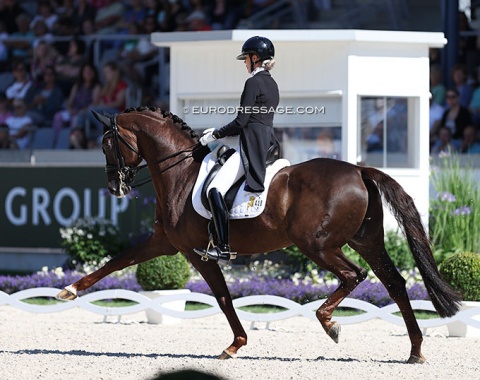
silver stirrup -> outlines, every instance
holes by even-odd
[[[209,240],[207,247],[204,253],[202,254],[201,255],[201,260],[204,261],[208,261],[209,259],[207,252],[211,249],[209,248],[214,248],[216,247],[212,238],[211,240]]]

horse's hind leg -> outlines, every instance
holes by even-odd
[[[77,298],[78,291],[87,289],[103,278],[115,271],[120,270],[132,265],[140,263],[161,255],[173,255],[178,251],[159,235],[153,235],[144,242],[136,246],[126,250],[114,257],[102,267],[72,284],[64,288],[56,297],[61,300],[72,300]]]
[[[234,335],[234,339],[231,345],[223,351],[219,357],[219,359],[226,359],[235,358],[239,349],[243,346],[247,344],[247,335],[234,309],[232,299],[227,286],[223,275],[219,266],[211,260],[207,261],[203,261],[200,256],[192,252],[189,258],[190,258],[192,264],[201,274],[209,286],[217,300],[219,306],[225,315],[232,330]]]
[[[377,236],[372,236],[364,235],[361,239],[361,243],[357,240],[348,244],[354,249],[365,259],[381,282],[383,283],[392,299],[396,302],[403,316],[411,343],[411,349],[410,356],[407,363],[424,363],[425,359],[421,352],[421,347],[423,340],[422,334],[417,322],[407,294],[405,279],[401,276],[385,250],[383,235],[383,227]]]
[[[360,267],[346,257],[340,248],[333,248],[329,250],[322,250],[320,254],[315,254],[311,255],[302,250],[311,259],[322,268],[327,270],[334,274],[340,281],[340,285],[326,300],[319,308],[316,313],[317,318],[328,335],[337,343],[339,342],[340,325],[331,319],[334,311],[343,300],[354,290],[356,286],[366,278],[367,273],[365,269]]]

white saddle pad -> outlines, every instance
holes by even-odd
[[[236,219],[253,218],[262,213],[265,207],[269,186],[274,175],[281,169],[290,165],[289,161],[285,159],[279,159],[267,168],[265,181],[264,185],[265,191],[261,193],[253,193],[243,190],[246,182],[244,182],[236,195],[230,214],[230,219]],[[219,145],[210,153],[204,158],[193,190],[192,198],[193,206],[197,213],[207,219],[211,219],[211,214],[203,205],[201,201],[201,193],[205,179],[211,169],[216,164],[217,151],[221,145]]]

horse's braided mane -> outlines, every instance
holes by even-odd
[[[123,111],[124,113],[149,111],[161,114],[163,118],[169,118],[176,124],[180,125],[181,129],[189,132],[192,138],[199,138],[198,134],[184,121],[179,117],[169,111],[163,110],[158,107],[150,106],[142,106],[138,107],[134,107],[128,108]]]

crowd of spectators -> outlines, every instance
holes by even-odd
[[[70,148],[78,149],[98,146],[99,127],[86,111],[92,108],[109,111],[122,110],[126,103],[126,90],[129,85],[139,89],[143,95],[155,99],[155,90],[152,79],[158,72],[158,49],[150,43],[149,37],[152,32],[187,31],[202,31],[235,28],[239,21],[273,3],[272,0],[103,0],[0,0],[0,112],[12,113],[10,118],[0,117],[0,148],[26,146],[26,131],[36,128],[54,128],[56,139],[63,128],[70,128]],[[25,115],[20,135],[24,140],[19,140],[18,130],[20,121],[16,121],[15,132],[10,126],[10,119],[17,114],[14,104],[22,102]],[[103,37],[101,50],[109,50],[108,59],[97,60],[92,41],[99,37],[113,36],[111,40]],[[5,136],[6,130],[11,132],[10,138]]]
[[[480,34],[459,34],[459,47],[458,62],[451,68],[450,77],[445,81],[441,79],[443,71],[440,62],[440,51],[436,49],[431,49],[430,60],[430,150],[434,154],[457,152],[458,153],[480,153]],[[459,12],[459,26],[460,32],[469,32],[475,29],[479,29],[478,21],[469,21],[464,12]]]
[[[187,31],[202,31],[235,28],[240,21],[274,3],[273,0],[87,0],[0,0],[0,148],[27,146],[28,132],[34,128],[52,128],[54,132],[53,146],[61,130],[66,128],[70,130],[70,149],[84,149],[98,146],[99,123],[90,117],[89,109],[111,112],[122,111],[127,102],[127,89],[131,86],[139,89],[151,105],[155,100],[159,80],[152,80],[158,73],[158,49],[150,43],[149,36],[152,32]],[[480,153],[480,36],[460,34],[458,64],[452,68],[450,85],[444,82],[439,49],[432,49],[430,77],[432,98],[430,104],[430,120],[431,152],[436,153],[448,150],[475,153]],[[113,36],[102,45],[102,51],[109,51],[108,59],[97,60],[92,43],[98,36]],[[459,16],[460,31],[470,31],[478,27],[460,11]]]

